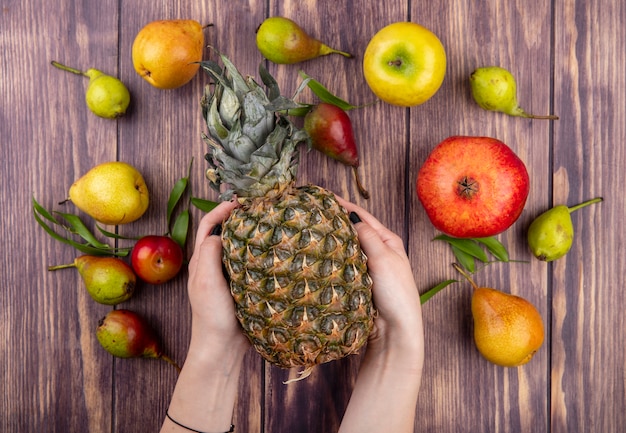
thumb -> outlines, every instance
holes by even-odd
[[[222,275],[221,259],[222,255],[222,243],[220,238],[221,228],[221,224],[216,224],[209,235],[203,239],[199,239],[199,243],[195,246],[195,250],[190,260],[189,269],[190,279],[194,279],[197,277],[204,278],[208,277],[213,278],[220,278]]]

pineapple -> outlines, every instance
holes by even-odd
[[[207,86],[201,103],[209,134],[202,136],[210,148],[206,158],[210,166],[206,173],[212,187],[221,193],[220,200],[230,200],[235,195],[241,204],[224,223],[222,233],[223,261],[230,280],[230,289],[235,301],[237,318],[255,349],[270,363],[283,368],[302,367],[301,378],[306,377],[316,365],[357,353],[366,341],[372,328],[374,312],[371,291],[372,281],[367,271],[366,259],[345,209],[338,203],[333,193],[314,185],[296,186],[299,144],[308,141],[308,136],[287,119],[279,108],[295,108],[296,103],[280,95],[276,82],[262,66],[259,71],[268,91],[264,90],[250,77],[244,79],[233,64],[222,54],[223,70],[216,62],[204,61],[201,66],[213,78],[214,86]]]

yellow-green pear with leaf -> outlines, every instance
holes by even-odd
[[[140,218],[148,208],[149,202],[149,193],[145,180],[139,171],[133,166],[127,163],[119,161],[112,161],[97,165],[72,184],[69,190],[69,199],[81,210],[89,215],[97,221],[104,224],[116,225],[130,223]]]
[[[131,267],[121,259],[116,257],[103,257],[88,255],[82,255],[69,264],[58,265],[49,267],[48,270],[53,271],[69,268],[76,268],[85,284],[85,287],[90,295],[96,302],[107,305],[115,305],[125,301],[131,298],[135,290],[137,277]]]

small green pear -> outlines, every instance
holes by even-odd
[[[543,261],[553,261],[566,255],[572,246],[574,234],[574,230],[571,217],[571,213],[578,209],[603,200],[600,196],[571,207],[563,205],[556,206],[541,214],[533,221],[529,227],[527,235],[529,246],[534,256]]]
[[[180,368],[177,363],[163,353],[163,350],[154,330],[144,318],[138,314],[132,311],[124,309],[117,309],[111,311],[99,321],[96,331],[97,338],[102,347],[113,356],[121,358],[154,358],[164,360],[172,365],[180,372]]]
[[[85,96],[86,103],[89,109],[95,114],[100,117],[111,119],[115,119],[124,115],[130,103],[130,93],[125,85],[118,79],[112,76],[105,74],[99,70],[91,68],[84,72],[77,69],[66,66],[53,60],[51,64],[58,68],[75,74],[84,76],[89,78],[89,82]]]
[[[75,259],[73,263],[48,267],[48,271],[52,271],[69,268],[76,268],[83,280],[87,291],[96,302],[107,305],[115,305],[130,299],[134,292],[136,285],[136,276],[131,268],[127,263],[120,259],[115,257],[103,257],[87,255],[83,255]]]
[[[480,107],[486,110],[502,112],[512,116],[536,119],[551,119],[555,120],[559,118],[553,115],[539,116],[528,113],[519,106],[516,93],[516,82],[512,74],[506,69],[496,66],[482,67],[473,71],[469,79],[473,98]]]
[[[256,39],[257,47],[264,57],[273,62],[279,64],[291,64],[313,59],[322,56],[330,54],[339,54],[349,58],[353,58],[352,54],[337,50],[310,36],[295,22],[287,18],[277,16],[268,18],[257,28]]]
[[[145,213],[149,204],[149,195],[147,186],[143,177],[137,169],[129,164],[118,161],[113,161],[100,164],[94,167],[72,184],[69,190],[69,198],[77,207],[91,216],[98,222],[115,225],[129,223],[138,219]]]

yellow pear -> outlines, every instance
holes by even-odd
[[[72,184],[69,190],[69,199],[80,209],[88,214],[98,222],[115,225],[129,223],[141,217],[147,209],[149,202],[149,194],[144,178],[136,168],[126,163],[118,161],[113,161],[100,164],[94,167]]]
[[[202,59],[204,44],[203,27],[196,20],[162,20],[150,22],[142,28],[135,37],[132,47],[132,59],[135,70],[139,75],[156,88],[165,89],[173,89],[188,83],[196,74],[199,69],[199,63]]]

